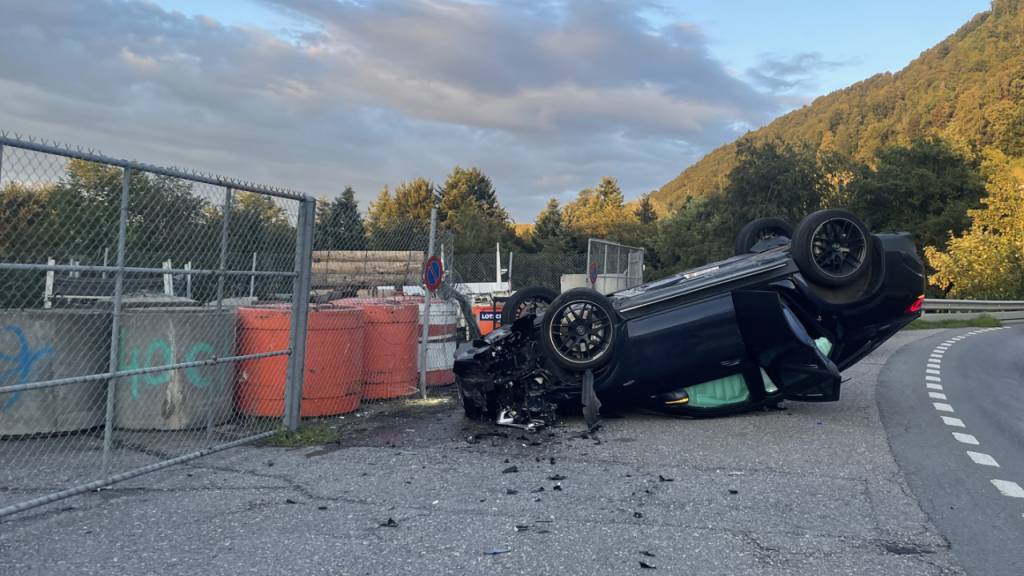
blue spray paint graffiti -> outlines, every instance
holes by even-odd
[[[14,366],[0,372],[0,384],[9,384],[12,379],[17,384],[24,384],[30,382],[30,375],[35,364],[44,357],[54,352],[52,347],[46,346],[33,350],[22,329],[15,325],[4,325],[3,331],[13,334],[18,343],[18,352],[12,355],[0,353],[0,361],[6,362]],[[17,403],[23,393],[19,391],[12,394],[0,406],[0,412],[5,412]]]
[[[0,370],[0,385],[31,383],[31,373],[40,360],[54,353],[54,347],[44,346],[34,349],[20,326],[14,325],[4,325],[2,331],[12,334],[17,343],[17,351],[12,354],[0,353],[0,368],[4,368],[5,363],[10,367]],[[126,350],[122,360],[121,369],[126,370],[159,366],[175,362],[173,348],[163,339],[156,339],[146,345],[142,354],[138,348]],[[171,370],[130,376],[131,398],[138,399],[140,383],[150,386],[157,386],[168,383],[172,378]],[[213,345],[206,342],[198,342],[189,347],[184,357],[184,362],[193,362],[214,358],[216,354]],[[199,389],[205,388],[211,384],[211,380],[203,371],[201,367],[190,367],[185,369],[186,380],[193,386]],[[0,412],[6,412],[16,405],[24,393],[19,391],[11,394],[0,405]],[[217,380],[223,380],[225,366],[221,364],[217,374]],[[230,355],[230,344],[225,344],[225,355]]]
[[[164,339],[154,339],[144,347],[136,347],[124,352],[120,369],[125,370],[145,369],[175,363],[174,350]],[[170,370],[159,372],[133,375],[129,377],[131,398],[139,399],[141,384],[145,384],[148,388],[168,383],[173,378]],[[189,347],[184,357],[184,362],[193,362],[215,358],[215,348],[207,342],[198,342]],[[184,370],[186,379],[194,388],[203,389],[211,383],[210,379],[202,373],[200,367],[189,367]],[[222,363],[218,370],[219,377],[224,374],[225,367]]]

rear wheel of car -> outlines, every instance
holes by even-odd
[[[544,287],[530,287],[515,292],[506,300],[502,308],[501,319],[503,325],[508,325],[529,314],[535,314],[539,315],[545,311],[551,303],[558,295],[555,291]]]
[[[547,356],[560,367],[573,371],[580,372],[597,368],[607,363],[610,359],[616,343],[615,320],[616,316],[611,301],[601,293],[587,288],[577,288],[563,293],[551,303],[544,315],[540,343]]]
[[[754,245],[763,240],[778,237],[793,238],[793,228],[786,220],[776,217],[767,217],[753,220],[744,226],[737,235],[734,248],[734,255],[749,254]]]
[[[792,239],[792,255],[801,273],[808,281],[822,286],[833,287],[847,286],[855,282],[870,270],[873,253],[871,249],[871,235],[865,224],[851,212],[841,209],[825,209],[810,214],[799,223]]]

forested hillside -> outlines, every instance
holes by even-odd
[[[1024,156],[1024,2],[1020,0],[994,0],[991,11],[979,14],[947,39],[923,53],[900,72],[880,74],[821,98],[740,139],[761,143],[775,140],[838,153],[873,166],[876,152],[889,146],[908,146],[916,140],[938,136],[956,151],[994,147],[1010,157]],[[683,205],[686,198],[723,190],[728,185],[729,173],[737,163],[737,141],[715,150],[654,193],[654,200],[673,211]]]

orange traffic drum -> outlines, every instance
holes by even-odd
[[[360,404],[363,381],[364,355],[364,315],[358,307],[335,307],[311,308],[309,312],[303,394],[299,415],[306,417],[343,414],[355,410]],[[279,416],[283,414],[285,386],[288,356],[280,355],[239,362],[238,402],[241,413],[259,416]],[[288,351],[292,310],[279,307],[258,308],[239,308],[239,353],[245,355]]]
[[[417,347],[419,323],[419,309],[415,301],[404,299],[349,298],[331,302],[335,304],[360,307],[363,311],[365,320],[363,372],[364,376],[363,399],[372,400],[400,397],[415,393],[417,388]]]

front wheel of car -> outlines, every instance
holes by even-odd
[[[581,372],[598,368],[610,360],[616,345],[615,312],[611,302],[606,296],[594,290],[586,288],[577,288],[563,293],[551,302],[543,317],[540,343],[547,356],[559,366],[570,371]]]
[[[503,304],[501,320],[503,325],[509,325],[529,314],[541,315],[558,295],[554,290],[545,287],[535,286],[516,291]]]
[[[749,254],[753,247],[761,241],[779,237],[790,239],[793,237],[793,227],[786,220],[776,217],[767,217],[753,220],[744,226],[736,236],[734,248],[734,255]]]
[[[864,223],[851,212],[841,209],[825,209],[810,214],[799,223],[793,237],[791,247],[793,258],[804,278],[815,284],[828,287],[850,286],[870,270],[873,253],[871,247],[872,236]]]

